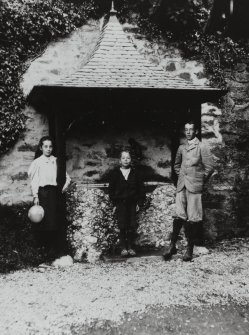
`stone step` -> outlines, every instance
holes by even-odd
[[[134,257],[123,257],[117,253],[113,254],[105,255],[103,257],[104,262],[110,263],[123,262],[132,262],[142,258],[144,259],[147,258],[161,258],[162,254],[162,249],[160,250],[142,250],[136,251],[136,256]]]
[[[163,249],[159,249],[161,250],[141,250],[137,251],[137,253],[135,257],[123,257],[118,254],[114,254],[104,255],[103,258],[104,262],[111,263],[119,262],[123,262],[132,263],[142,259],[144,260],[148,259],[149,260],[158,259],[162,259]],[[195,246],[193,256],[193,258],[209,254],[209,250],[207,249],[208,248]],[[185,248],[181,248],[176,255],[173,255],[172,258],[173,260],[182,259],[182,257],[185,251]]]

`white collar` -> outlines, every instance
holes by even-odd
[[[126,181],[127,179],[128,181],[128,177],[130,173],[131,169],[130,168],[126,169],[120,167],[120,170],[122,174]]]
[[[120,168],[120,169],[123,175],[129,175],[129,174],[131,170],[131,168],[126,169],[121,167]]]
[[[48,157],[42,154],[41,157],[41,159],[47,162],[51,162],[49,161],[53,162],[55,159],[56,158],[52,155]]]
[[[192,140],[188,141],[189,146],[190,145],[195,143],[197,138],[195,136]]]

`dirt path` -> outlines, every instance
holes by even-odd
[[[147,334],[154,335],[237,335],[249,335],[249,306],[241,306],[230,304],[225,306],[216,305],[212,306],[177,307],[173,306],[169,307],[159,307],[149,308],[142,314],[135,313],[132,315],[126,315],[122,323],[116,324],[112,322],[94,322],[89,326],[82,325],[72,326],[71,330],[76,334],[99,335],[108,335],[106,334],[116,335],[120,334],[125,335],[143,335]]]
[[[0,276],[0,318],[1,334],[19,335],[24,334],[90,334],[89,329],[85,332],[87,325],[93,323],[92,334],[119,334],[125,322],[129,322],[134,318],[135,326],[140,319],[152,318],[148,322],[152,324],[156,319],[153,315],[159,315],[162,309],[170,311],[180,305],[182,310],[187,307],[200,309],[216,305],[219,310],[221,304],[228,306],[232,303],[239,307],[249,305],[249,241],[241,242],[228,247],[217,248],[210,253],[196,258],[190,263],[183,263],[180,258],[176,258],[169,262],[165,262],[159,257],[150,257],[133,259],[127,263],[101,263],[96,265],[76,264],[69,268],[63,269],[47,269],[44,273],[35,268]],[[161,334],[154,330],[150,332],[141,326],[141,334]],[[101,325],[112,324],[112,327],[101,333]],[[132,334],[132,328],[123,328],[122,334]],[[247,320],[246,313],[242,318],[246,326]],[[173,334],[183,334],[175,329]],[[125,316],[131,314],[130,321]],[[204,334],[219,334],[217,333],[202,333]],[[172,318],[172,322],[178,322]],[[237,334],[247,334],[242,332]]]

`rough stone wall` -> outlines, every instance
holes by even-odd
[[[206,235],[212,239],[229,236],[249,233],[249,181],[248,165],[249,149],[248,127],[249,117],[249,71],[248,61],[245,60],[235,68],[234,72],[227,71],[226,75],[230,90],[221,108],[208,102],[202,105],[202,137],[211,147],[216,159],[216,172],[206,187],[204,196]],[[99,35],[99,22],[92,22],[73,33],[67,38],[50,44],[43,54],[31,63],[23,79],[22,86],[26,95],[34,84],[49,83],[56,77],[72,73],[84,64],[94,48]],[[28,106],[25,111],[28,118],[26,131],[12,150],[0,158],[0,204],[10,204],[31,200],[30,192],[27,179],[27,169],[34,156],[34,151],[40,137],[47,133],[47,120]],[[183,59],[179,50],[164,43],[152,43],[134,32],[134,27],[125,24],[124,29],[137,47],[138,51],[151,61],[161,66],[174,75],[193,82],[207,83],[202,64],[195,61],[190,61]],[[86,172],[94,170],[99,165],[101,173],[105,171],[105,155],[96,159],[89,156],[86,161],[80,157],[85,144],[84,139],[75,139],[70,135],[68,139],[68,169],[76,180],[82,178],[81,168]],[[147,154],[148,160],[157,145],[152,144],[152,135],[150,141],[141,140],[149,148]],[[96,146],[98,152],[104,151],[98,138],[94,138],[95,144],[91,143],[93,154]],[[158,151],[157,161],[161,159],[162,152]],[[164,134],[158,134],[158,139],[162,140]],[[110,145],[113,140],[111,137],[106,143]],[[166,138],[165,143],[166,150],[169,144]],[[76,170],[79,163],[80,169]],[[125,135],[120,143],[124,141]],[[155,161],[150,163],[146,162],[153,165]]]
[[[128,145],[128,141],[131,137],[138,141],[142,149],[143,160],[142,164],[147,168],[145,172],[149,179],[153,174],[158,179],[163,178],[170,179],[170,161],[171,163],[170,142],[164,129],[157,129],[150,124],[139,129],[125,129],[114,131],[104,129],[97,132],[93,129],[82,135],[82,130],[77,132],[73,127],[67,138],[67,169],[73,180],[79,183],[101,181],[112,167],[118,163],[117,151],[122,145]],[[35,84],[50,84],[54,79],[74,72],[85,64],[95,47],[100,33],[100,22],[91,21],[88,25],[83,26],[67,38],[51,43],[41,55],[28,64],[28,69],[24,75],[21,86],[26,96]],[[34,157],[34,153],[40,138],[48,133],[48,126],[46,118],[27,106],[24,112],[28,118],[25,132],[14,148],[7,154],[0,158],[2,168],[0,173],[1,179],[0,185],[2,190],[0,194],[0,203],[9,205],[22,202],[32,201],[27,173],[28,168]]]
[[[210,146],[215,158],[216,164],[216,170],[206,186],[203,197],[205,210],[205,231],[206,237],[213,240],[226,237],[249,235],[249,131],[249,59],[244,59],[232,70],[228,69],[225,74],[228,85],[228,94],[220,102],[221,107],[208,102],[202,105],[202,141],[207,143]],[[150,43],[139,36],[129,35],[137,46],[138,50],[151,60],[162,66],[173,74],[194,82],[207,83],[204,73],[203,65],[195,61],[189,61],[182,59],[181,54],[177,49],[169,47],[163,43],[156,44]]]
[[[22,79],[21,86],[25,95],[27,95],[34,85],[43,84],[48,84],[57,77],[63,76],[73,72],[85,63],[95,46],[99,35],[99,22],[92,21],[88,25],[84,26],[71,34],[68,38],[61,39],[48,45],[45,51],[35,59],[30,61],[27,65],[28,68]],[[35,151],[40,138],[48,133],[48,123],[46,117],[38,113],[32,108],[27,106],[24,111],[25,115],[27,116],[26,129],[14,147],[7,154],[0,157],[0,204],[6,204],[10,205],[25,202],[31,201],[32,199],[27,173],[29,166],[34,158]]]
[[[12,206],[10,205],[31,201],[31,195],[27,172],[29,166],[34,158],[34,154],[37,147],[38,142],[41,137],[47,135],[48,124],[45,116],[36,113],[33,108],[27,106],[25,113],[27,117],[26,126],[26,130],[14,147],[6,154],[0,158],[0,204]]]
[[[206,221],[214,237],[247,236],[249,235],[249,157],[249,68],[249,59],[244,59],[242,63],[237,65],[233,71],[227,71],[226,75],[229,91],[223,102],[222,113],[220,117],[220,127],[223,140],[222,145],[214,148],[214,152],[217,158],[217,172],[208,186],[205,196],[206,210]]]
[[[154,43],[145,39],[142,35],[135,33],[134,27],[127,24],[123,27],[128,36],[132,41],[140,53],[150,61],[160,66],[171,73],[173,76],[177,76],[188,81],[202,85],[204,84],[208,84],[208,80],[204,73],[204,67],[202,63],[196,61],[184,59],[179,49],[166,44],[164,41]],[[203,104],[201,110],[202,131],[202,140],[212,147],[218,146],[222,144],[222,136],[220,130],[220,117],[222,113],[221,109],[216,105],[208,102]]]
[[[108,176],[110,172],[119,162],[119,155],[121,147],[126,147],[129,143],[129,139],[134,139],[141,150],[141,159],[139,163],[146,180],[155,181],[162,181],[169,180],[171,176],[171,160],[170,141],[165,134],[165,130],[156,127],[141,124],[140,128],[132,129],[128,124],[127,128],[119,129],[107,128],[99,129],[98,131],[89,129],[81,130],[78,134],[73,129],[67,139],[67,168],[70,175],[78,184],[82,183],[105,182],[108,180]]]

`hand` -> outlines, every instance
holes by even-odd
[[[40,198],[36,197],[34,199],[34,205],[39,205],[39,199]]]
[[[66,191],[67,191],[68,187],[63,187],[62,191],[61,191],[63,195]]]
[[[114,206],[113,209],[112,214],[115,214],[116,210],[116,206]]]
[[[136,205],[136,211],[137,213],[140,209],[139,205]]]
[[[208,179],[212,179],[216,177],[218,174],[218,173],[215,169],[208,177]],[[207,179],[207,178],[206,177],[206,179]]]

